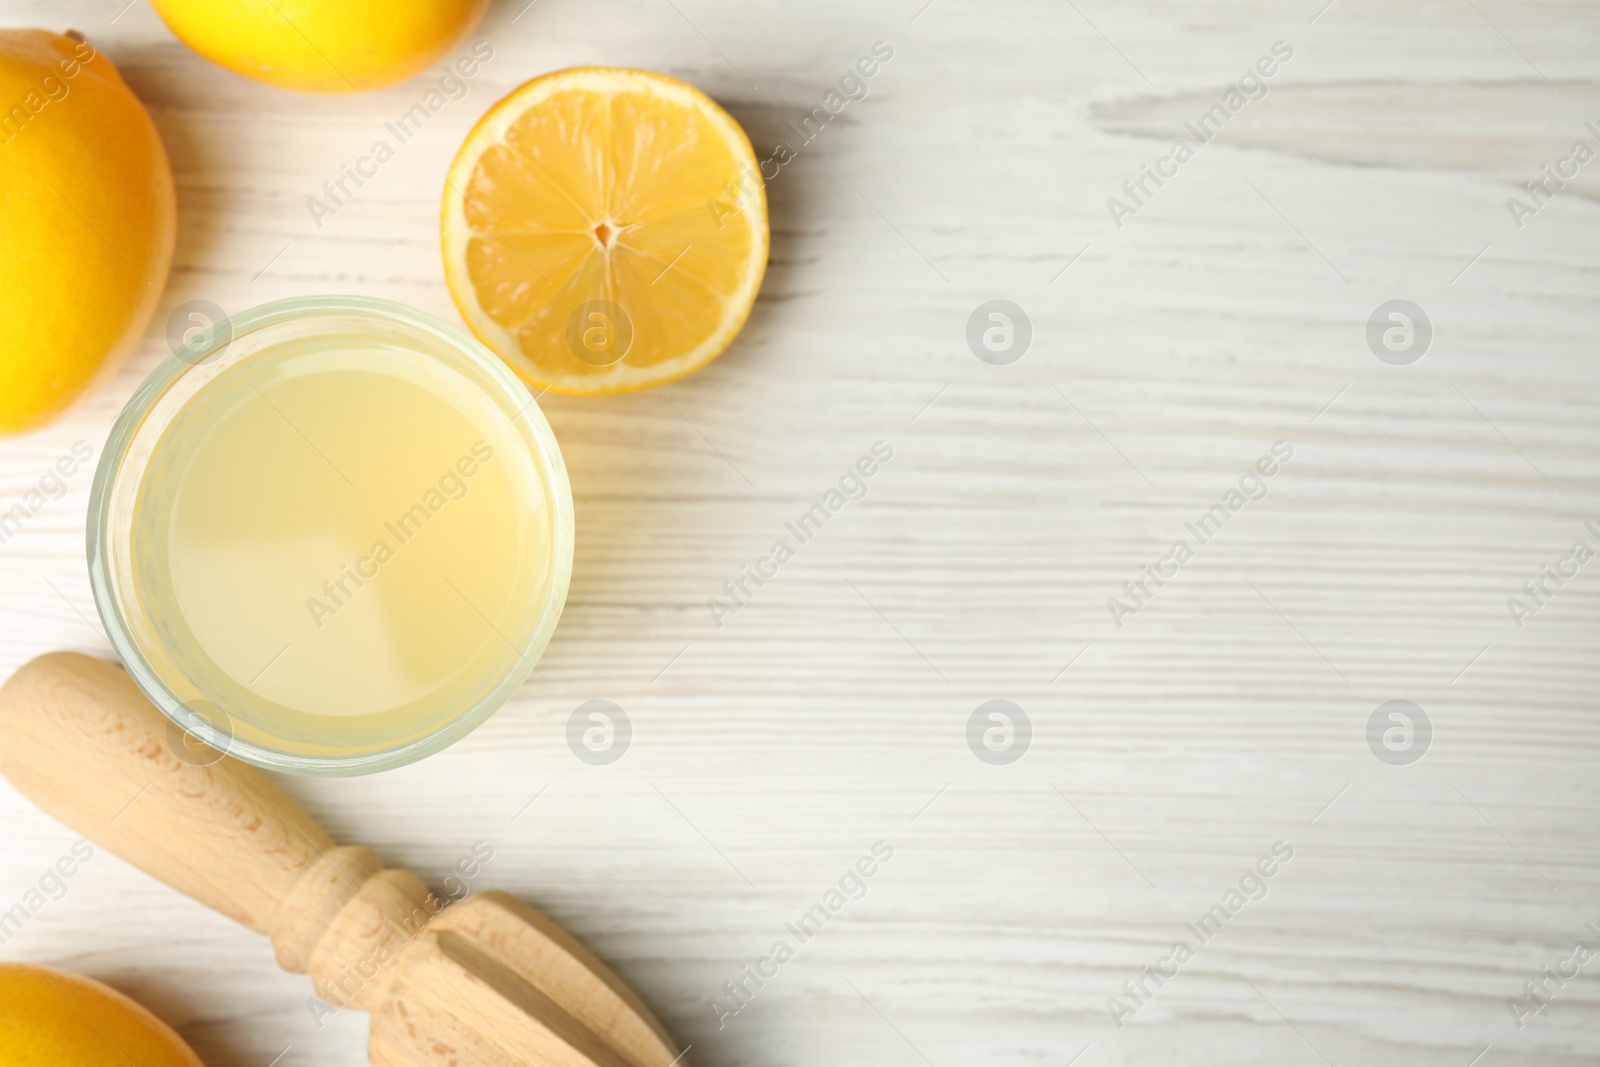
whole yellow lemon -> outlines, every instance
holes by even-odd
[[[114,370],[138,342],[159,300],[171,264],[175,240],[175,193],[169,162],[154,123],[108,59],[84,39],[37,30],[0,30],[0,203],[4,210],[5,237],[0,243],[0,434],[28,430],[55,416],[102,374]]]
[[[478,21],[489,0],[152,0],[153,6],[176,36],[207,59],[248,77],[284,88],[316,92],[354,92],[402,81],[436,61]]]
[[[47,968],[20,964],[0,964],[0,1062],[9,1067],[198,1067],[204,1067],[198,1057],[172,1029],[130,998],[92,979]]]

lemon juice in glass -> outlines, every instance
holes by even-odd
[[[274,303],[226,320],[182,346],[139,390],[114,428],[94,484],[89,531],[90,577],[107,632],[137,684],[179,728],[261,767],[317,774],[361,774],[409,762],[455,741],[493,712],[527,678],[549,640],[566,595],[572,556],[572,504],[566,473],[551,430],[524,386],[480,343],[420,312],[380,300],[332,297]]]

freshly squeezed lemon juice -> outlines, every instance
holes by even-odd
[[[564,474],[556,486],[527,433],[528,410],[517,412],[461,366],[386,338],[343,332],[282,339],[205,376],[150,444],[129,503],[126,566],[117,581],[122,623],[151,673],[191,714],[239,739],[300,760],[343,759],[393,750],[426,739],[530,671],[551,625],[548,601],[564,597],[570,543]]]

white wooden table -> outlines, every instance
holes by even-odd
[[[536,681],[475,735],[421,765],[368,779],[284,783],[329,828],[435,880],[480,840],[495,853],[473,885],[515,891],[564,922],[638,987],[699,1065],[1580,1064],[1600,1057],[1600,958],[1518,1024],[1508,1002],[1599,928],[1600,560],[1579,568],[1519,629],[1506,603],[1600,522],[1599,160],[1518,221],[1505,202],[1600,124],[1600,11],[1589,5],[1488,0],[1178,3],[1093,0],[708,3],[704,0],[498,2],[477,31],[495,57],[346,207],[317,227],[305,202],[425,91],[426,78],[365,96],[308,98],[244,81],[189,54],[140,0],[2,1],[0,24],[82,28],[120,67],[155,115],[175,165],[181,211],[177,261],[158,321],[123,373],[54,427],[0,445],[0,504],[19,498],[76,439],[99,447],[117,410],[161,355],[164,315],[184,299],[236,309],[291,295],[349,292],[391,297],[457,320],[440,273],[436,217],[443,169],[487,105],[533,74],[585,62],[657,68],[695,82],[742,119],[763,155],[880,39],[895,56],[771,184],[772,261],[760,302],[736,345],[708,370],[661,392],[604,400],[546,399],[578,500],[578,548],[571,600]],[[279,973],[264,943],[101,853],[1,948],[0,958],[49,962],[107,979],[171,1020],[213,1067],[364,1063],[364,1017],[314,1023],[303,978]],[[105,653],[82,560],[87,471],[0,550],[0,672],[55,647]],[[894,457],[721,628],[706,605],[879,440]],[[894,857],[723,1026],[709,1005],[880,839]],[[0,783],[0,909],[22,898],[74,838]],[[1294,456],[1116,626],[1108,606],[1281,440]],[[567,747],[568,715],[592,698],[625,708],[634,734],[623,759],[591,766]],[[1031,320],[1031,347],[1009,366],[979,361],[964,336],[975,307],[1012,300]],[[1279,40],[1294,53],[1181,165],[1169,146]],[[1421,360],[1394,366],[1368,348],[1367,319],[1402,298],[1423,308],[1434,334]],[[995,698],[1024,708],[1033,734],[1020,761],[990,764],[968,747],[968,717]],[[1433,726],[1423,759],[1383,761],[1368,744],[1368,718],[1389,700],[1414,701]],[[1188,929],[1281,840],[1293,853],[1208,941]],[[1128,200],[1144,164],[1170,176]]]

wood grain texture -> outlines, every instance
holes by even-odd
[[[110,852],[271,940],[280,966],[309,974],[328,1015],[350,1006],[372,1015],[372,1067],[488,1067],[525,1060],[562,1067],[649,1067],[676,1059],[676,1048],[641,1003],[601,962],[537,911],[503,894],[435,896],[409,871],[384,868],[373,850],[362,846],[335,847],[325,832],[257,770],[208,748],[188,746],[118,666],[92,657],[57,651],[30,661],[0,688],[0,774],[27,799]],[[492,850],[474,850],[474,861],[492,858]]]
[[[425,763],[365,780],[281,782],[329,830],[440,883],[478,840],[496,851],[473,885],[525,898],[578,935],[640,992],[698,1064],[1155,1064],[1579,1065],[1600,1056],[1600,999],[1592,962],[1519,1029],[1506,1003],[1600,922],[1599,723],[1600,562],[1585,567],[1518,629],[1505,604],[1600,520],[1595,161],[1518,227],[1505,203],[1600,122],[1600,13],[1588,4],[1491,0],[1176,3],[906,3],[496,3],[478,32],[496,56],[344,209],[317,227],[305,206],[428,82],[337,100],[297,96],[239,80],[185,51],[142,3],[0,3],[0,24],[79,25],[150,105],[172,155],[181,204],[177,263],[159,318],[188,298],[238,309],[287,295],[359,291],[455,317],[438,264],[437,195],[454,148],[487,105],[532,75],[580,62],[639,65],[686,77],[730,108],[763,154],[878,39],[896,55],[770,185],[773,263],[746,331],[711,368],[661,391],[594,402],[545,397],[577,498],[577,554],[568,609],[534,681],[481,730]],[[0,954],[87,970],[150,1003],[216,1067],[362,1063],[366,1028],[353,1014],[314,1023],[300,979],[282,975],[258,940],[101,853],[0,948]],[[56,647],[106,653],[83,573],[84,472],[0,551],[0,673]],[[1281,39],[1295,57],[1119,229],[1106,202],[1166,150],[1171,132]],[[76,439],[99,442],[164,345],[155,329],[122,375],[47,431],[0,446],[0,500],[16,499]],[[1120,630],[1105,606],[1280,439],[1294,458]],[[895,457],[720,629],[705,606],[879,439]],[[1281,839],[1295,856],[1119,1030],[1106,1007]],[[708,1005],[881,839],[894,857],[723,1026]],[[1,786],[0,908],[24,896],[73,837]],[[992,297],[1015,301],[1032,319],[1033,347],[1010,367],[981,364],[963,337],[973,308]],[[1422,305],[1437,333],[1420,363],[1390,367],[1367,349],[1366,320],[1392,298]],[[968,715],[997,697],[1026,708],[1034,739],[1019,763],[991,767],[966,746]],[[1368,717],[1395,698],[1426,708],[1435,738],[1420,763],[1388,766],[1367,748]],[[568,715],[594,697],[619,703],[634,727],[624,759],[592,767],[567,749]]]

